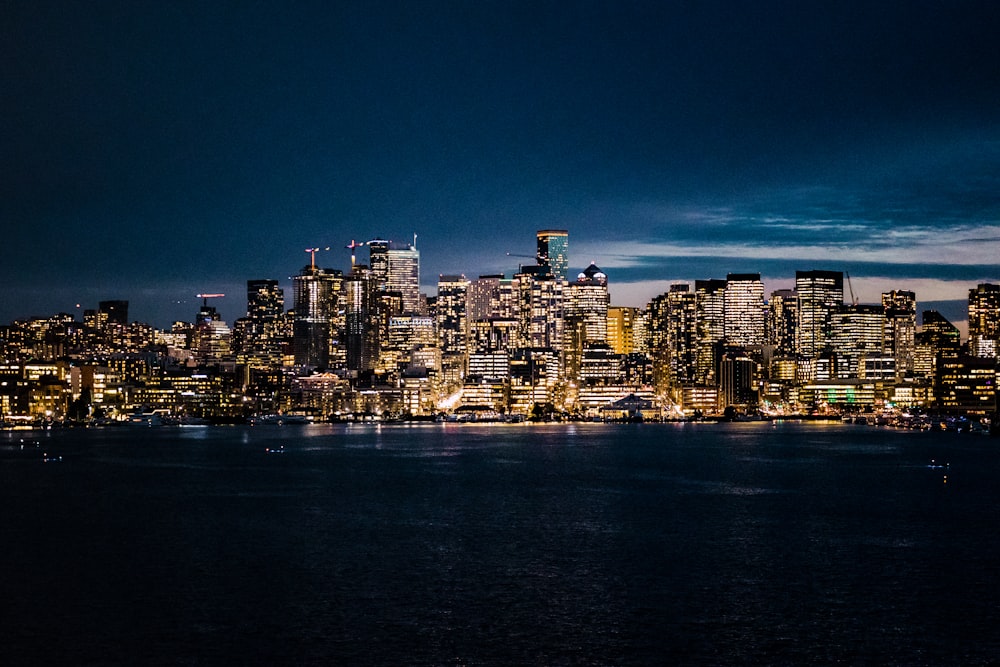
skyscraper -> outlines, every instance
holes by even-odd
[[[757,346],[764,343],[765,328],[764,287],[759,273],[736,274],[732,273],[727,276],[724,297],[724,336],[728,344],[743,347]]]
[[[1000,341],[1000,286],[987,283],[983,283],[969,290],[968,309],[968,326],[970,354],[977,357],[998,358],[998,341]]]
[[[438,283],[437,306],[437,320],[440,346],[444,354],[463,354],[467,353],[468,327],[467,310],[466,305],[469,282],[464,275],[440,275]]]
[[[284,294],[276,279],[247,280],[247,316],[236,321],[233,334],[234,350],[240,353],[242,361],[252,368],[271,367],[280,366],[284,339]]]
[[[835,308],[843,305],[843,272],[814,270],[812,271],[796,271],[795,290],[798,296],[798,314],[796,348],[797,353],[808,360],[819,355],[831,342],[831,316]]]
[[[794,290],[783,289],[772,292],[768,307],[767,343],[775,347],[775,354],[779,356],[789,356],[794,354],[797,324],[797,296]]]
[[[339,270],[318,268],[313,264],[304,267],[297,276],[293,277],[294,308],[293,337],[294,358],[297,365],[326,368],[329,364],[329,356],[333,323],[336,313],[340,288],[343,278]]]
[[[346,366],[348,370],[363,371],[373,369],[378,358],[379,327],[381,323],[378,313],[378,280],[366,265],[356,264],[349,275],[344,279],[342,287],[345,323]]]
[[[545,271],[553,276],[558,280],[566,280],[568,269],[568,230],[538,230],[537,235],[537,249],[536,258],[538,266],[544,267]]]
[[[696,334],[695,381],[701,384],[717,385],[717,360],[718,345],[725,337],[725,290],[727,282],[723,280],[712,279],[695,281]]]
[[[124,326],[128,324],[128,308],[129,302],[126,300],[110,300],[99,302],[99,313],[105,315],[107,323],[116,323]]]
[[[413,245],[380,239],[375,239],[368,242],[370,262],[369,267],[377,290],[397,292],[401,295],[404,313],[415,314],[422,312],[420,301],[420,276],[419,271],[420,253]]]
[[[882,294],[882,304],[885,310],[886,326],[884,340],[885,352],[892,355],[896,361],[897,376],[902,377],[913,372],[914,366],[915,342],[916,330],[916,301],[915,294],[910,291],[893,290]]]

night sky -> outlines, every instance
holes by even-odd
[[[3,231],[0,320],[96,308],[99,299],[129,299],[131,318],[167,327],[173,319],[194,320],[198,292],[226,292],[217,307],[229,323],[245,313],[245,280],[279,278],[291,306],[289,278],[308,262],[307,246],[331,246],[316,263],[347,271],[350,239],[418,239],[424,288],[433,295],[439,273],[512,273],[520,260],[505,253],[533,254],[536,229],[568,228],[572,275],[593,261],[608,272],[614,305],[642,305],[675,282],[760,271],[768,291],[792,286],[795,270],[845,270],[862,302],[877,302],[882,289],[912,289],[922,308],[937,308],[955,321],[964,320],[967,289],[1000,276],[1000,2],[818,2],[482,2],[46,2],[13,0],[0,4],[0,216]]]

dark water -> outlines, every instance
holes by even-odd
[[[3,664],[279,664],[436,665],[825,664],[970,665],[1000,661],[1000,452],[989,438],[812,424],[410,426],[406,427],[346,426],[118,430],[3,434],[0,444],[0,659]],[[13,446],[23,437],[64,460],[50,464]],[[931,459],[950,462],[949,469],[928,468]]]

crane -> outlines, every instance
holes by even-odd
[[[319,247],[315,247],[311,248],[306,248],[304,251],[311,254],[311,269],[315,270],[315,253],[322,250],[329,251],[330,247],[321,248]]]
[[[849,290],[851,298],[851,306],[858,306],[858,300],[855,296],[849,272],[844,271],[848,281]]]
[[[364,246],[365,242],[359,243],[352,239],[349,245],[345,246],[346,248],[351,250],[351,265],[352,273],[356,262],[355,249]]]

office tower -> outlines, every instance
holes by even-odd
[[[368,241],[364,245],[368,245],[369,255],[369,260],[368,267],[371,278],[375,284],[375,288],[380,291],[386,290],[388,285],[389,267],[389,258],[388,254],[390,243],[387,239],[376,238]]]
[[[667,312],[666,345],[669,352],[668,356],[669,380],[672,385],[694,383],[697,354],[696,293],[689,291],[689,284],[672,284],[667,295]]]
[[[727,277],[724,293],[724,337],[727,344],[742,347],[758,346],[764,344],[765,326],[764,289],[759,274],[740,274],[730,273]]]
[[[113,323],[125,326],[128,324],[128,306],[129,302],[126,300],[109,300],[107,301],[100,301],[98,311],[105,316],[106,323]]]
[[[558,351],[562,349],[564,341],[563,337],[565,318],[565,299],[564,289],[565,281],[558,279],[554,276],[535,273],[522,273],[515,277],[518,279],[519,307],[522,314],[522,321],[527,325],[526,345],[533,348],[550,348]]]
[[[719,384],[721,401],[725,407],[736,406],[743,408],[749,408],[757,404],[758,400],[757,386],[758,374],[758,366],[751,358],[738,352],[731,352],[723,355],[719,364]]]
[[[910,291],[894,290],[882,293],[882,304],[885,310],[885,320],[886,324],[884,342],[886,354],[892,355],[896,362],[897,377],[901,378],[913,372],[914,366],[915,341],[916,333],[916,301],[915,294]]]
[[[695,382],[702,384],[717,385],[717,366],[719,346],[725,335],[725,280],[710,279],[695,281],[696,340]]]
[[[356,264],[349,275],[344,279],[341,287],[345,324],[345,333],[344,340],[347,369],[353,371],[367,371],[373,369],[378,358],[379,348],[379,297],[378,280],[366,265]]]
[[[231,347],[231,331],[227,324],[222,320],[215,307],[208,305],[208,299],[211,295],[204,298],[203,303],[197,315],[192,332],[191,349],[198,361],[204,363],[211,363],[221,361],[230,355]]]
[[[795,351],[795,336],[797,321],[797,295],[794,290],[783,289],[772,292],[768,307],[768,314],[766,342],[774,347],[774,355],[779,356],[792,356]]]
[[[576,281],[568,284],[566,289],[565,308],[565,319],[578,321],[582,327],[583,335],[582,344],[602,344],[607,342],[607,327],[608,309],[610,300],[607,276],[594,263],[579,274]]]
[[[414,246],[407,244],[391,244],[388,252],[389,268],[387,290],[401,293],[403,310],[407,314],[421,314],[425,309],[421,303],[420,286],[420,253]]]
[[[968,309],[968,339],[971,356],[989,358],[998,358],[998,340],[1000,340],[1000,286],[987,283],[983,283],[969,290]]]
[[[283,291],[276,280],[247,280],[247,317],[238,319],[234,325],[233,344],[234,351],[238,352],[243,363],[252,368],[276,367],[281,365],[285,330],[284,301]]]
[[[539,230],[537,234],[537,250],[536,257],[537,265],[543,268],[545,273],[552,275],[558,280],[566,280],[568,269],[568,232],[564,230]]]
[[[420,296],[420,277],[419,273],[420,253],[413,245],[382,239],[374,239],[367,242],[369,249],[369,268],[377,290],[397,292],[402,296],[402,312],[409,314],[419,314],[423,312]]]
[[[492,317],[500,317],[500,285],[504,278],[503,274],[481,276],[477,279],[470,282],[467,292],[467,316],[470,323],[488,319]]]
[[[635,324],[639,314],[639,309],[632,307],[609,306],[607,318],[607,337],[608,343],[614,352],[621,355],[635,353]]]
[[[877,305],[852,305],[839,306],[831,314],[831,346],[835,356],[836,367],[835,371],[836,377],[844,379],[860,377],[859,369],[866,358],[882,357],[885,324],[884,307]]]
[[[593,263],[577,276],[577,280],[564,287],[564,316],[563,333],[565,337],[563,344],[565,371],[569,379],[577,377],[582,357],[587,348],[598,345],[606,346],[609,297],[606,275]]]
[[[437,317],[439,345],[444,354],[465,354],[468,349],[467,291],[469,286],[469,282],[464,275],[441,275],[438,282],[437,305]]]
[[[798,318],[796,334],[796,350],[798,354],[807,359],[815,358],[830,345],[830,333],[831,315],[835,309],[843,304],[843,272],[815,270],[813,271],[796,271],[796,285],[795,290],[798,295]]]
[[[293,327],[293,340],[294,360],[297,365],[324,368],[328,366],[331,341],[333,335],[333,323],[338,305],[338,294],[343,278],[341,272],[337,270],[319,268],[312,264],[304,267],[297,276],[293,277],[294,314]]]

